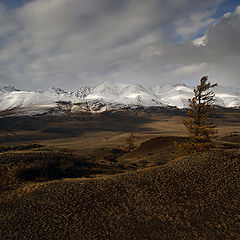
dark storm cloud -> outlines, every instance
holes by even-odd
[[[124,0],[120,1],[106,0],[35,0],[13,11],[6,10],[3,4],[0,4],[0,78],[18,87],[31,89],[58,86],[69,89],[77,88],[83,85],[95,84],[105,80],[113,80],[127,82],[133,82],[148,85],[156,84],[162,81],[190,81],[197,78],[202,74],[209,74],[215,77],[220,68],[226,67],[225,75],[232,78],[232,84],[236,84],[235,78],[239,72],[238,62],[239,58],[237,43],[239,36],[239,9],[219,21],[213,17],[217,7],[222,1],[210,0],[194,1],[194,5],[191,0],[147,0]],[[202,30],[208,28],[205,37],[206,45],[194,45],[192,40],[197,37]],[[176,40],[182,42],[176,44]],[[228,55],[228,61],[224,60]]]

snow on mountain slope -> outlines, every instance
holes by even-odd
[[[169,85],[171,84],[161,84],[150,89],[144,88],[142,85],[119,83],[107,81],[95,87],[84,87],[72,92],[68,92],[59,88],[50,88],[41,92],[34,92],[20,91],[12,87],[4,87],[0,88],[0,111],[13,109],[16,108],[25,108],[29,107],[36,110],[35,111],[45,109],[58,108],[56,102],[62,101],[65,102],[70,102],[69,106],[71,106],[73,111],[91,111],[96,112],[108,110],[110,109],[133,108],[137,105],[148,107],[149,106],[175,106],[179,108],[189,108],[188,99],[193,97],[193,89],[183,84]],[[240,90],[218,86],[213,89],[215,93],[215,104],[222,107],[240,107]]]
[[[19,107],[27,107],[35,105],[43,105],[50,104],[52,103],[52,99],[48,98],[49,97],[44,96],[40,93],[23,91],[12,91],[14,92],[7,93],[0,95],[0,111],[13,109]]]
[[[120,83],[115,83],[110,81],[106,81],[102,83],[94,88],[86,98],[87,99],[103,99],[107,101],[117,101],[119,97],[123,94],[125,89],[129,88],[132,85]]]
[[[164,105],[153,93],[139,85],[134,85],[132,86],[131,86],[126,89],[125,90],[120,98],[120,102],[127,104],[131,104],[147,106],[164,106]]]
[[[189,106],[188,99],[192,98],[194,96],[193,91],[193,89],[185,85],[160,85],[162,86],[157,86],[153,88],[153,91],[159,96],[160,100],[168,105],[172,106],[176,106],[179,108],[188,108]],[[238,92],[237,94],[237,89],[233,89],[221,86],[217,86],[212,89],[215,94],[215,105],[223,107],[239,107],[240,105],[240,95]]]
[[[151,92],[145,88],[139,85],[133,84],[134,85],[129,84],[117,83],[109,81],[107,81],[103,83],[94,88],[86,98],[87,99],[100,99],[104,100],[108,102],[113,102],[126,104],[130,104],[148,106],[163,106],[163,105],[155,95]]]
[[[240,106],[240,93],[237,93],[237,88],[235,92],[234,89],[229,88],[225,88],[225,87],[218,85],[220,86],[215,87],[213,90],[215,94],[216,99],[217,100],[219,100],[223,102],[223,107],[236,107]],[[219,105],[217,102],[216,100],[216,104],[217,105]]]
[[[173,106],[175,106],[179,108],[186,108],[189,106],[188,101],[188,99],[193,97],[193,89],[184,85],[166,85],[164,86],[157,86],[153,88],[153,89],[159,97],[161,101],[168,105]]]
[[[45,96],[50,99],[57,101],[61,100],[65,101],[70,98],[68,97],[69,93],[59,88],[52,87],[42,92],[39,92],[44,96]]]
[[[91,92],[94,88],[92,87],[82,87],[76,91],[72,92],[71,95],[76,97],[76,99],[83,99],[87,97]]]
[[[86,98],[91,91],[92,89],[92,87],[82,87],[79,89],[73,92],[68,92],[59,88],[56,88],[52,87],[44,91],[40,92],[41,93],[45,96],[49,97],[50,98],[54,101],[70,101],[74,102],[80,100],[78,99],[82,99]]]
[[[151,91],[157,95],[157,96],[161,98],[162,97],[163,97],[170,91],[174,89],[175,85],[167,84],[168,83],[163,83],[160,85],[155,86],[151,88],[150,87],[150,91]]]

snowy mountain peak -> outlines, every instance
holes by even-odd
[[[43,106],[48,108],[57,107],[56,102],[66,101],[71,102],[74,109],[80,109],[86,111],[105,111],[114,108],[114,106],[118,109],[126,106],[130,107],[139,106],[143,106],[147,107],[152,106],[175,106],[179,108],[185,108],[189,107],[188,99],[193,97],[193,88],[190,87],[183,84],[177,84],[173,85],[169,84],[160,84],[149,89],[137,84],[118,83],[113,81],[106,81],[95,87],[82,87],[75,91],[66,91],[59,88],[55,88],[53,87],[41,92],[19,91],[13,87],[8,87],[0,88],[0,111],[16,108],[30,108]],[[218,86],[213,89],[215,96],[215,104],[224,107],[240,107],[240,89],[227,88],[222,86]]]
[[[16,91],[20,91],[19,90],[12,86],[2,86],[4,87],[0,87],[0,92],[5,93]]]
[[[91,92],[94,88],[92,87],[82,87],[76,91],[72,92],[73,95],[78,99],[83,99],[87,97]]]
[[[193,90],[189,87],[188,87],[185,85],[177,85],[175,88],[176,91],[189,92],[191,92],[192,94]]]
[[[117,103],[130,104],[148,106],[157,106],[155,105],[163,106],[162,102],[158,99],[156,97],[153,92],[152,92],[140,85],[134,84],[129,84],[112,82],[106,81],[94,88],[89,94],[89,95],[85,98],[90,100],[95,99],[100,99],[104,100],[108,102],[113,102]]]
[[[98,98],[110,100],[116,100],[121,94],[123,89],[130,86],[128,84],[118,83],[111,81],[105,81],[94,88],[87,97],[87,99],[98,99]]]
[[[63,94],[68,93],[60,88],[52,87],[51,87],[42,92],[43,93],[50,92],[48,93],[57,94]]]

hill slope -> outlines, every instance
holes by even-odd
[[[240,157],[239,153],[232,151],[217,151],[184,158],[159,167],[99,179],[79,180],[81,179],[56,181],[38,184],[29,184],[14,193],[7,200],[1,197],[0,226],[0,239],[169,239],[239,239],[240,233]]]

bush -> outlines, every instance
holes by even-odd
[[[128,136],[130,137],[127,137],[126,142],[126,148],[128,152],[132,151],[136,148],[135,144],[136,136],[135,138],[134,133],[132,133]]]
[[[54,152],[50,153],[43,153],[35,154],[34,157],[26,157],[27,163],[25,166],[17,167],[15,170],[14,174],[17,179],[25,181],[42,180],[51,180],[65,178],[87,177],[91,174],[101,173],[101,170],[95,169],[99,167],[96,163],[92,162],[92,158],[87,158],[81,157],[79,160],[79,156],[75,156],[71,154],[65,154]]]

